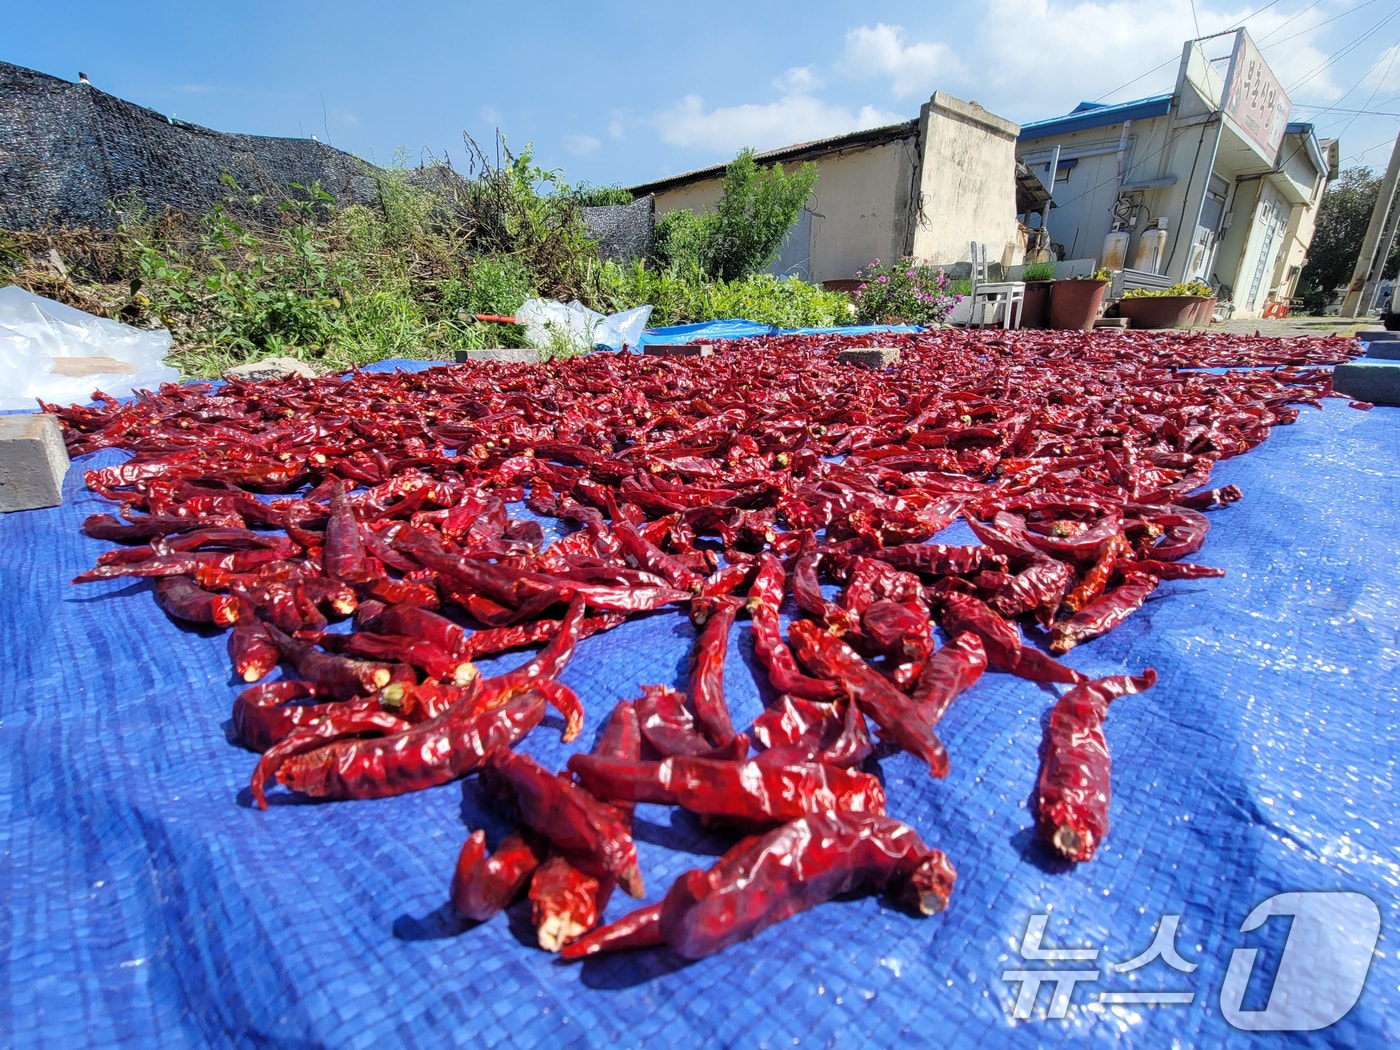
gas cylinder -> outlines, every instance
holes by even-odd
[[[1155,274],[1159,272],[1167,238],[1166,219],[1160,217],[1154,227],[1144,230],[1140,237],[1134,263],[1134,269]]]
[[[1123,268],[1125,264],[1129,240],[1129,236],[1126,231],[1114,230],[1105,237],[1102,253],[1102,267],[1111,270],[1118,270]]]

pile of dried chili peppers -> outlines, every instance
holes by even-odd
[[[84,522],[87,535],[119,543],[76,581],[150,577],[158,604],[175,620],[226,627],[234,670],[246,682],[231,715],[241,743],[260,754],[250,785],[259,806],[271,784],[325,800],[383,797],[443,784],[472,773],[519,816],[520,828],[490,851],[480,830],[467,838],[451,880],[450,902],[461,916],[483,921],[528,894],[541,945],[568,958],[651,945],[702,958],[801,910],[855,889],[882,891],[919,914],[942,910],[957,878],[948,858],[887,812],[869,727],[943,778],[956,761],[936,732],[942,715],[988,668],[1067,688],[1049,717],[1038,788],[1038,828],[1052,850],[1088,861],[1107,832],[1110,768],[1103,727],[1110,701],[1152,687],[1155,672],[1090,681],[1054,657],[1121,624],[1166,580],[1224,575],[1186,560],[1203,547],[1208,511],[1241,498],[1235,487],[1210,488],[1214,463],[1252,448],[1330,392],[1329,365],[1358,352],[1351,342],[1188,335],[944,332],[878,337],[904,351],[899,365],[876,373],[836,363],[836,351],[871,338],[784,336],[735,343],[708,360],[601,354],[539,366],[475,366],[250,384],[167,386],[129,401],[57,408],[72,456],[112,447],[134,453],[121,465],[86,471],[87,486],[121,506]],[[633,616],[672,606],[686,610],[697,629],[685,691],[648,683],[607,712],[588,712],[559,676],[580,642]],[[599,926],[613,888],[644,894],[631,825],[637,802],[680,806],[736,839],[709,871],[688,871],[656,903]],[[769,706],[751,725],[736,728],[722,688],[728,638],[737,617],[748,620]],[[562,714],[565,740],[601,726],[594,749],[553,772],[511,747],[541,722],[548,706]],[[512,650],[530,650],[516,670],[486,678],[473,661]],[[928,542],[957,518],[971,526],[976,544]],[[548,545],[538,518],[555,518],[573,530]],[[789,598],[798,616],[782,629]]]

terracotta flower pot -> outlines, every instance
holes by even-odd
[[[1145,296],[1123,299],[1119,305],[1120,315],[1128,319],[1133,329],[1175,329],[1188,328],[1199,321],[1201,306],[1207,301],[1197,296]]]
[[[1030,281],[1025,284],[1021,321],[1021,328],[1044,329],[1047,325],[1051,293],[1052,281]]]
[[[1098,316],[1105,290],[1110,282],[1098,280],[1067,279],[1052,281],[1049,311],[1049,327],[1053,329],[1076,329],[1090,331]]]

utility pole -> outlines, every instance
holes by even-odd
[[[1395,204],[1391,209],[1390,218],[1378,243],[1378,251],[1375,261],[1360,297],[1360,310],[1365,313],[1375,300],[1379,284],[1382,279],[1386,262],[1390,256],[1400,224],[1400,197],[1397,197]]]
[[[1382,181],[1380,189],[1346,295],[1340,311],[1340,316],[1357,317],[1364,308],[1366,289],[1373,297],[1385,260],[1385,255],[1376,258],[1387,216],[1391,212],[1400,176],[1400,136],[1397,136],[1385,177]],[[1372,275],[1373,263],[1375,267],[1374,280]]]

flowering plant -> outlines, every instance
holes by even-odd
[[[954,305],[961,297],[948,292],[948,279],[943,269],[931,267],[926,260],[917,261],[908,255],[888,263],[876,259],[856,273],[861,282],[853,295],[857,320],[861,323],[883,323],[896,322],[930,325],[943,324]]]

